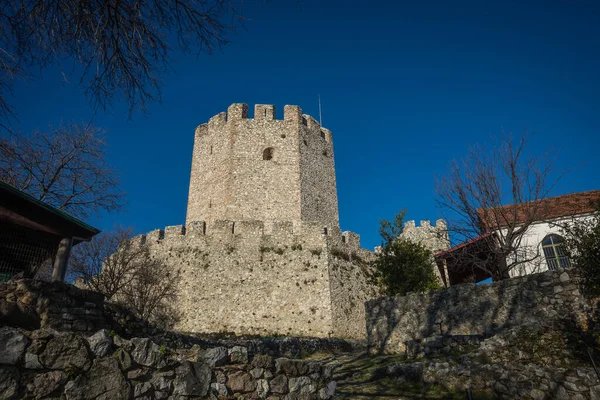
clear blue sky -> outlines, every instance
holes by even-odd
[[[531,144],[533,151],[560,148],[557,168],[575,168],[555,189],[553,195],[600,188],[600,1],[543,0],[537,1],[364,1],[275,0],[245,2],[246,24],[231,37],[232,43],[213,56],[174,54],[173,71],[165,76],[162,104],[152,104],[147,115],[137,113],[129,121],[126,104],[116,104],[109,112],[97,112],[92,121],[108,131],[109,160],[120,173],[128,201],[127,210],[88,221],[105,231],[117,224],[134,227],[137,233],[184,223],[194,128],[235,102],[275,104],[281,118],[284,104],[297,104],[307,113],[318,117],[317,95],[321,93],[324,126],[333,131],[341,227],[361,234],[363,246],[371,249],[380,242],[377,231],[379,218],[391,218],[400,208],[408,208],[408,219],[437,219],[441,214],[434,203],[434,183],[451,159],[463,156],[471,143],[486,143],[503,129],[520,134],[526,126],[537,133]],[[19,113],[21,129],[43,128],[64,121],[87,121],[94,115],[79,86],[62,82],[58,69],[47,69],[41,77],[16,86],[14,102]]]

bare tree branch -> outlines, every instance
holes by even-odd
[[[448,229],[455,241],[468,242],[485,235],[476,246],[483,247],[473,251],[462,250],[454,255],[459,258],[458,264],[468,268],[475,266],[497,279],[510,278],[509,272],[525,264],[535,262],[540,256],[538,246],[525,246],[523,239],[533,223],[539,220],[545,213],[543,199],[547,197],[562,175],[555,176],[551,154],[547,153],[540,157],[529,156],[526,152],[526,146],[532,135],[526,131],[517,141],[503,132],[502,141],[490,151],[477,145],[471,149],[465,159],[451,162],[447,175],[438,179],[436,187],[438,206],[447,211]]]
[[[117,228],[114,232],[102,233],[93,238],[91,242],[82,243],[74,247],[69,266],[69,279],[82,279],[85,285],[89,288],[104,294],[107,299],[121,304],[133,312],[138,317],[158,323],[162,326],[170,327],[176,320],[179,315],[171,306],[176,298],[178,280],[181,273],[177,270],[171,270],[159,259],[152,256],[149,246],[131,238],[132,229]]]
[[[89,125],[81,125],[72,123],[54,128],[47,132],[35,132],[29,136],[16,134],[11,132],[0,138],[0,180],[5,182],[59,209],[81,218],[86,218],[101,211],[111,211],[123,209],[124,196],[118,189],[118,177],[105,160],[105,145],[103,133],[100,129]]]
[[[138,108],[144,110],[150,101],[160,100],[161,74],[168,68],[170,52],[176,47],[188,52],[194,49],[209,53],[227,44],[227,37],[241,18],[237,11],[241,3],[235,5],[229,0],[16,0],[0,4],[0,115],[10,115],[13,111],[6,98],[15,79],[26,77],[32,68],[43,68],[66,59],[73,62],[73,71],[80,71],[78,80],[95,106],[105,108],[110,106],[115,97],[120,97],[129,103],[131,112]]]

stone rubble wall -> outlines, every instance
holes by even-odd
[[[174,226],[136,237],[134,241],[148,244],[154,256],[162,259],[169,268],[180,271],[181,275],[177,308],[183,316],[175,329],[186,332],[230,332],[238,334],[291,335],[365,339],[365,319],[363,303],[377,294],[366,278],[364,262],[373,254],[360,248],[360,236],[351,232],[342,232],[336,227],[325,227],[318,223],[306,223],[297,228],[290,222],[277,222],[272,225],[270,234],[266,234],[266,225],[261,221],[215,221],[209,228],[202,220],[185,226]],[[349,260],[343,260],[343,275],[337,265],[339,256]]]
[[[246,347],[237,346],[230,348],[223,347],[207,348],[175,349],[159,345],[147,338],[124,339],[103,329],[88,337],[82,333],[64,332],[60,333],[51,329],[27,331],[3,325],[0,329],[0,395],[1,399],[34,398],[99,399],[185,399],[189,398],[206,399],[232,399],[236,398],[281,400],[292,399],[329,399],[333,397],[336,384],[332,380],[332,369],[319,363],[285,358],[275,359],[269,355],[255,354],[250,356]]]
[[[60,331],[94,332],[108,325],[103,304],[104,296],[99,293],[79,289],[73,286],[59,282],[52,283],[23,279],[23,280],[0,283],[0,325],[17,325],[32,330],[42,328],[54,329]]]
[[[101,399],[230,399],[237,398],[282,400],[287,399],[328,399],[333,397],[335,389],[331,369],[317,362],[294,360],[279,356],[282,350],[302,351],[303,344],[288,338],[287,343],[260,343],[250,340],[247,346],[231,340],[225,345],[207,345],[207,341],[159,330],[144,321],[135,320],[124,310],[105,304],[101,295],[63,283],[22,280],[0,284],[0,399],[32,398]],[[323,343],[313,340],[312,347],[328,346],[345,347],[339,343]],[[97,310],[92,319],[75,310]],[[144,332],[162,333],[151,338],[135,336]]]
[[[541,326],[550,326],[565,320],[583,318],[590,307],[579,292],[579,279],[574,270],[557,270],[496,282],[490,285],[477,285],[469,284],[457,285],[441,290],[424,293],[412,293],[402,297],[384,297],[366,302],[367,332],[369,346],[375,351],[389,353],[406,353],[407,342],[443,335],[480,335],[488,337],[515,326],[524,326],[534,324]]]
[[[491,364],[479,363],[467,360],[461,362],[445,361],[417,362],[391,365],[383,368],[377,372],[382,376],[387,376],[405,382],[412,382],[416,384],[434,384],[453,390],[462,390],[471,389],[474,398],[523,399],[544,400],[548,399],[561,400],[594,400],[600,398],[600,386],[597,375],[592,367],[581,367],[569,369],[552,367],[542,367],[533,364],[525,365],[518,364],[512,365]]]

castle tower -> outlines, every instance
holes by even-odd
[[[285,106],[283,120],[277,120],[274,105],[255,105],[253,120],[248,117],[248,106],[244,104],[232,104],[227,111],[212,117],[208,123],[197,127],[195,135],[186,222],[206,221],[209,226],[217,220],[264,220],[266,229],[275,221],[292,221],[295,227],[307,222],[317,222],[325,226],[338,227],[339,223],[332,136],[330,131],[321,127],[313,117],[303,114],[298,106]]]
[[[379,295],[378,288],[371,283],[373,253],[361,248],[359,234],[340,230],[332,137],[330,132],[296,106],[285,106],[283,119],[276,120],[274,105],[255,105],[254,119],[248,118],[247,104],[232,104],[226,113],[220,113],[196,129],[189,192],[186,226],[169,226],[135,238],[135,243],[148,246],[152,256],[163,261],[166,268],[179,272],[177,298],[170,302],[178,309],[180,318],[174,328],[187,332],[234,332],[238,334],[279,334],[364,339],[366,320],[364,302]]]

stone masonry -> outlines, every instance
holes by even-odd
[[[290,359],[270,349],[247,346],[243,343],[210,343],[191,336],[162,331],[144,321],[138,320],[125,310],[115,312],[109,303],[104,303],[102,295],[59,282],[20,280],[0,284],[0,399],[138,399],[257,399],[284,400],[307,399],[323,400],[334,398],[336,383],[332,378],[332,368],[319,362]]]
[[[403,230],[400,236],[401,239],[408,240],[420,244],[430,250],[433,254],[450,248],[450,241],[446,221],[442,219],[438,219],[435,223],[435,225],[431,225],[430,220],[421,220],[419,226],[416,225],[414,220],[407,221],[404,225]],[[446,278],[447,272],[444,266],[438,266],[433,258],[431,259],[432,267],[438,280],[441,285],[448,281]]]
[[[494,336],[513,328],[531,326],[550,328],[568,320],[579,320],[585,317],[590,305],[581,294],[579,290],[579,278],[574,270],[557,270],[505,280],[486,285],[465,284],[452,286],[443,290],[431,291],[424,293],[411,293],[406,296],[382,297],[366,302],[368,340],[371,348],[379,352],[392,353],[410,353],[415,342],[435,344],[440,338],[453,337],[468,335],[477,340]]]
[[[298,106],[284,106],[284,120],[276,120],[274,105],[256,105],[253,119],[248,118],[248,106],[244,104],[232,104],[226,113],[220,113],[196,128],[186,223],[201,220],[211,224],[216,220],[263,220],[268,231],[272,221],[291,221],[296,226],[305,221],[316,222],[333,227],[339,225],[332,136],[330,131],[321,127],[315,119],[302,113]]]
[[[324,337],[365,338],[364,301],[377,295],[376,288],[369,283],[369,264],[374,254],[361,248],[358,234],[340,231],[331,133],[296,106],[285,106],[283,120],[277,120],[273,105],[255,105],[254,119],[248,118],[247,104],[232,104],[226,113],[220,113],[196,129],[192,165],[186,225],[157,230],[133,239],[149,246],[153,255],[162,259],[167,266],[182,272],[177,307],[183,316],[175,329],[190,332],[232,332],[238,334],[279,334]]]

